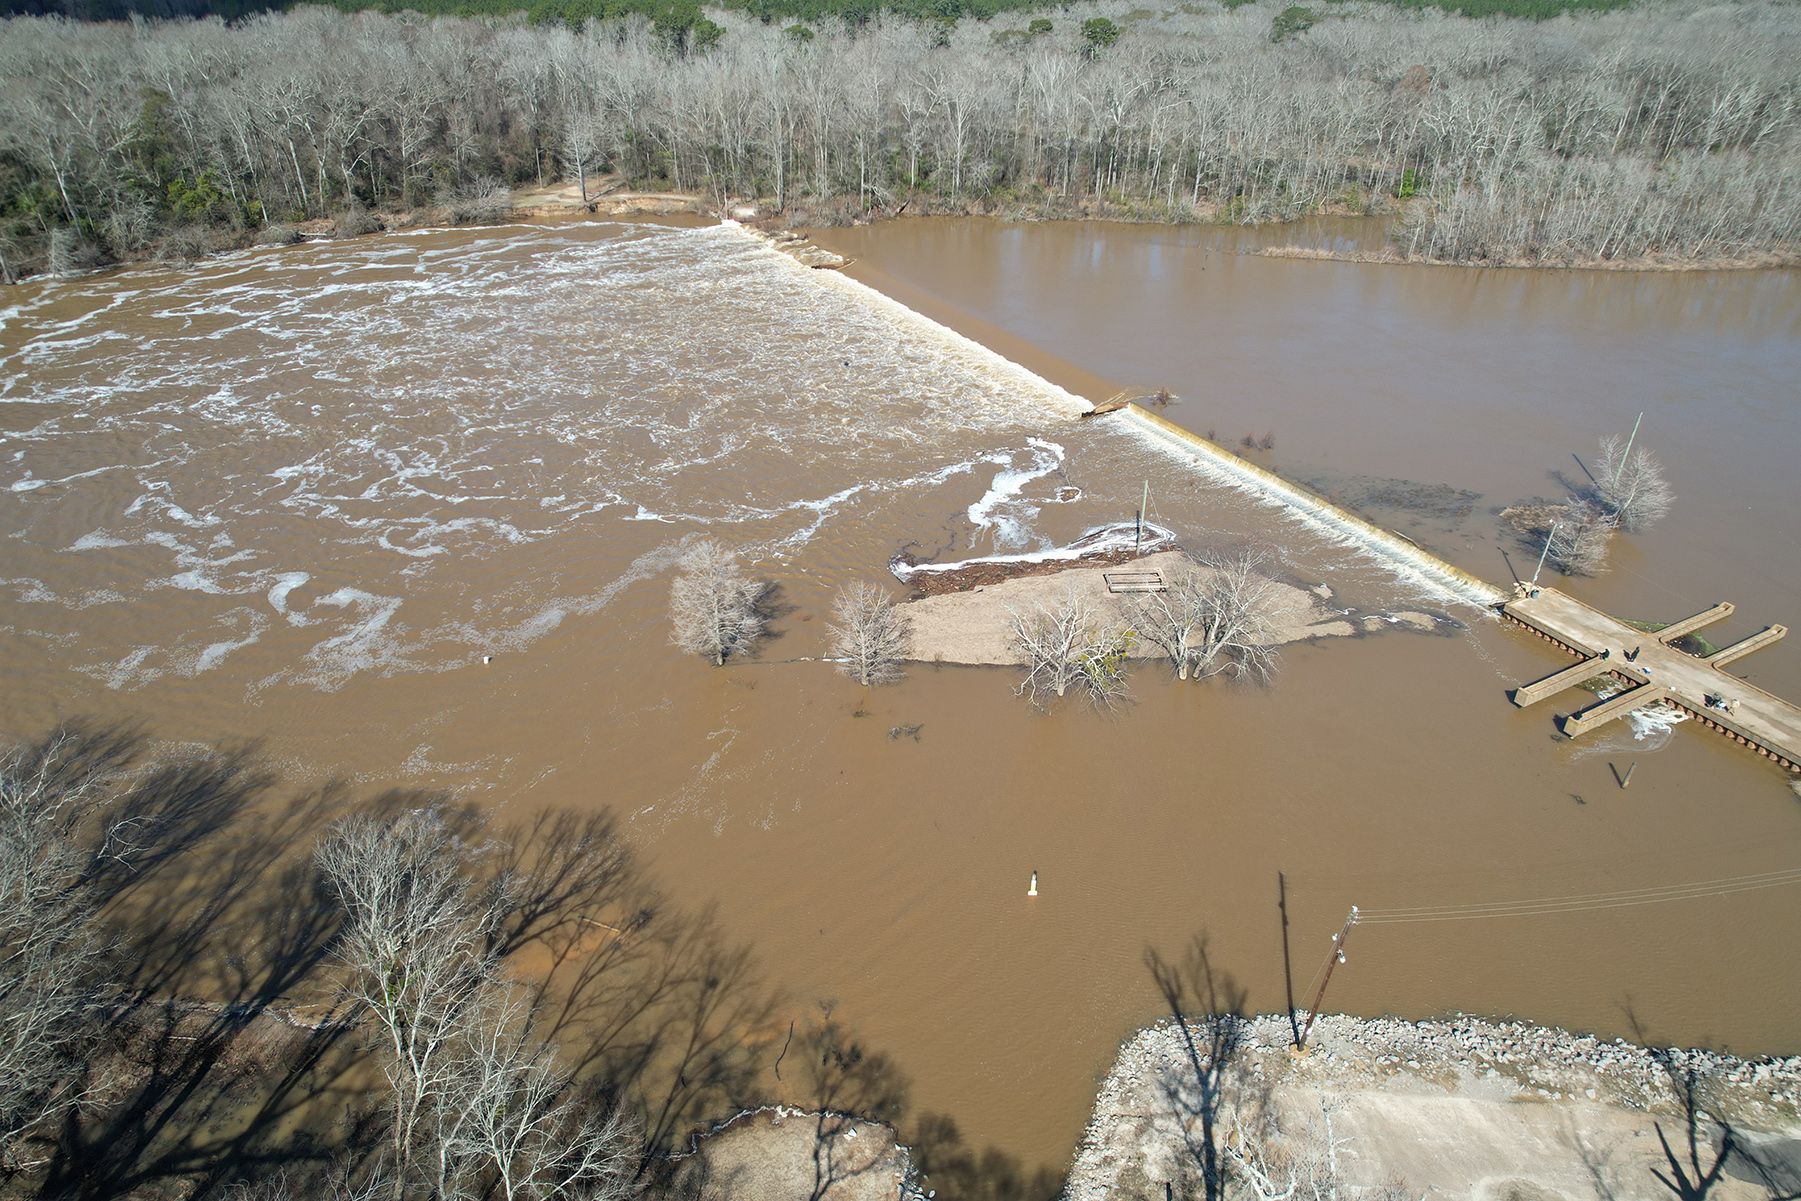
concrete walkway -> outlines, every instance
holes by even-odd
[[[1787,630],[1774,625],[1703,660],[1675,649],[1666,643],[1731,614],[1731,605],[1720,605],[1654,634],[1641,631],[1547,586],[1502,603],[1499,612],[1585,660],[1581,664],[1515,690],[1514,700],[1523,707],[1600,674],[1610,674],[1633,690],[1563,718],[1562,730],[1573,738],[1640,706],[1664,699],[1702,722],[1793,771],[1801,771],[1801,709],[1726,672],[1723,665],[1779,640]]]

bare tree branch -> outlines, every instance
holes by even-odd
[[[1111,709],[1129,698],[1124,673],[1126,657],[1136,637],[1133,631],[1119,628],[1094,610],[1073,589],[1049,610],[1039,605],[1031,616],[1011,613],[1009,627],[1010,639],[1022,657],[1026,674],[1015,689],[1016,694],[1028,696],[1035,705],[1044,706],[1065,695],[1072,686],[1098,708]]]
[[[1231,552],[1204,551],[1196,556],[1196,566],[1171,572],[1164,592],[1140,595],[1133,602],[1134,629],[1164,652],[1183,680],[1221,674],[1260,683],[1272,678],[1279,664],[1275,619],[1280,615],[1276,590],[1266,574],[1270,562],[1260,550],[1248,547]]]
[[[833,654],[841,660],[844,673],[865,686],[895,682],[904,675],[899,665],[911,647],[912,623],[880,586],[863,581],[855,581],[840,589],[834,600],[832,620],[828,623]]]
[[[769,583],[747,577],[737,566],[735,555],[713,540],[703,540],[687,549],[671,590],[670,614],[673,628],[671,643],[689,653],[700,655],[722,666],[727,657],[746,655],[765,631],[768,617],[760,605],[771,589]]]
[[[1602,438],[1594,472],[1597,498],[1617,527],[1629,533],[1638,533],[1649,529],[1667,513],[1673,504],[1674,495],[1663,475],[1661,464],[1649,450],[1639,447],[1628,452],[1624,442],[1618,435]]]

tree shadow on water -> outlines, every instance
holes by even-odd
[[[71,725],[37,746],[58,760],[58,770],[100,793],[83,878],[104,943],[105,977],[95,992],[94,1042],[78,1068],[81,1105],[66,1116],[41,1156],[40,1196],[97,1197],[207,1189],[263,1167],[316,1168],[358,1141],[357,1121],[344,1118],[345,1102],[362,1091],[348,1080],[357,1055],[344,1038],[350,1028],[328,1009],[317,1022],[300,1021],[274,1007],[309,1000],[337,932],[338,913],[320,889],[308,855],[313,838],[350,800],[334,785],[282,800],[273,794],[278,781],[252,743],[150,759],[149,738],[138,728]]]
[[[955,1121],[948,1115],[925,1113],[908,1127],[906,1139],[923,1181],[923,1188],[936,1192],[936,1201],[1052,1201],[1061,1195],[1065,1182],[1063,1175],[1046,1165],[1028,1170],[1019,1159],[995,1147],[977,1148],[966,1143]]]

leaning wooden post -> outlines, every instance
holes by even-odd
[[[1531,582],[1531,586],[1536,586],[1557,529],[1557,523],[1552,521],[1540,559]]]
[[[1357,907],[1353,906],[1340,933],[1333,937],[1334,947],[1324,976],[1314,999],[1306,1026],[1302,1029],[1298,1049],[1304,1049],[1304,1043],[1312,1028],[1334,969],[1337,964],[1344,962],[1344,945],[1350,929],[1358,920],[1359,913]]]
[[[1616,467],[1616,472],[1610,486],[1617,486],[1619,478],[1636,437],[1637,432],[1644,415],[1642,411],[1636,420],[1633,429],[1619,463]]]

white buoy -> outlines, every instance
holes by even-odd
[[[482,661],[486,665],[491,664],[491,655],[484,655]]]
[[[1031,874],[1030,883],[1027,896],[1038,896],[1038,876],[1035,870]]]

